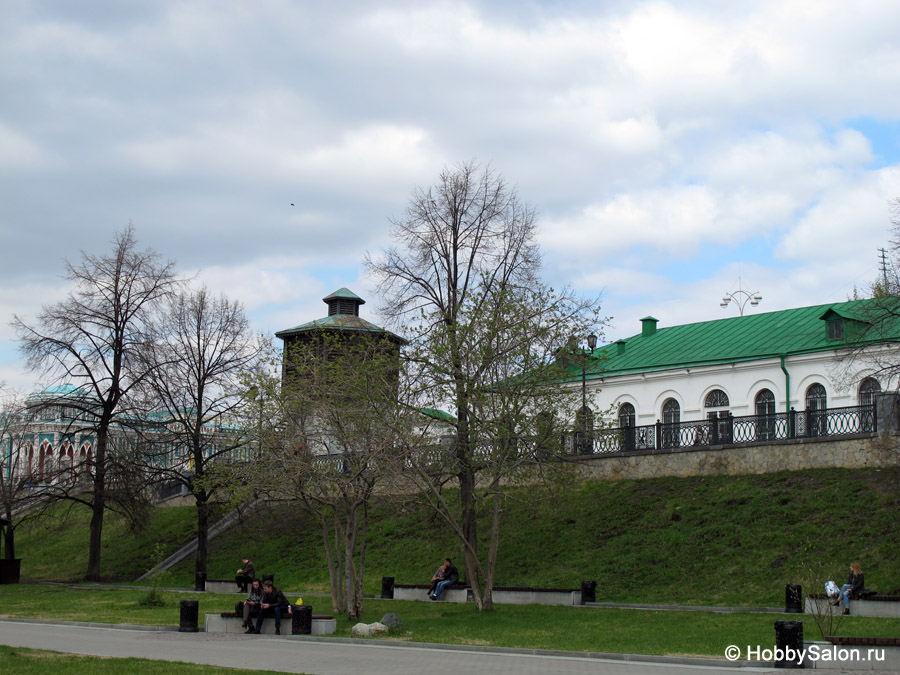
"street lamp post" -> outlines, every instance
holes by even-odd
[[[580,454],[589,454],[593,451],[592,434],[589,434],[588,427],[588,411],[586,403],[586,366],[588,360],[592,355],[597,343],[597,336],[593,333],[587,336],[587,349],[579,345],[572,349],[580,355],[579,362],[581,368],[582,380],[582,404],[580,412],[581,422],[581,429],[577,435],[576,452]]]
[[[751,292],[742,289],[741,282],[739,278],[739,289],[730,293],[726,292],[722,299],[720,305],[723,309],[733,302],[739,309],[740,316],[744,316],[744,310],[748,302],[755,308],[763,298],[757,291]]]

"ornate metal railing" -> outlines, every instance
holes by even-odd
[[[568,446],[574,454],[594,455],[642,450],[669,450],[688,447],[728,445],[742,443],[776,441],[797,438],[832,437],[877,432],[875,404],[849,407],[800,411],[736,417],[730,415],[702,420],[667,423],[660,422],[650,425],[599,429],[590,434],[576,432]]]

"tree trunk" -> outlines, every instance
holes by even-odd
[[[344,585],[347,604],[348,619],[353,622],[360,619],[359,602],[355,592],[356,586],[355,552],[357,529],[357,511],[355,507],[350,509],[346,521],[344,533],[344,558],[345,568]]]
[[[98,431],[96,452],[94,460],[93,498],[91,507],[92,515],[90,526],[89,557],[87,572],[85,577],[86,581],[100,581],[101,548],[102,544],[102,532],[105,513],[106,491],[105,492],[106,460],[108,448],[108,430],[102,426]]]
[[[335,614],[344,612],[346,608],[345,598],[343,593],[341,571],[340,551],[337,545],[337,527],[335,526],[333,534],[328,525],[327,518],[320,514],[320,521],[322,529],[323,542],[329,574],[333,610]]]
[[[197,551],[195,563],[195,580],[198,574],[207,574],[208,554],[209,512],[209,507],[208,496],[205,490],[195,493],[197,516]]]
[[[477,558],[478,552],[475,472],[472,467],[473,450],[468,425],[468,407],[464,391],[457,394],[458,430],[456,445],[456,453],[459,466],[458,476],[460,492],[461,529],[463,533],[466,580],[473,590],[477,608],[482,609],[478,594],[479,580]]]
[[[3,528],[4,532],[4,557],[7,559],[15,559],[14,534],[14,528],[12,518],[12,511],[8,503],[5,516],[8,524]]]
[[[356,610],[357,616],[361,616],[363,611],[363,584],[366,552],[367,546],[367,532],[368,524],[367,503],[364,503],[361,530],[357,538],[358,556],[356,583],[354,591],[356,599]]]

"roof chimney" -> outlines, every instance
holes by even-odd
[[[626,345],[626,340],[620,339],[615,342],[616,348],[616,354],[619,355],[624,354]]]
[[[652,316],[648,316],[641,319],[642,327],[642,336],[645,337],[650,336],[656,333],[658,320]]]

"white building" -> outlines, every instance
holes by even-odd
[[[879,301],[859,300],[661,328],[654,317],[644,317],[639,335],[598,348],[582,358],[577,352],[571,357],[569,387],[585,387],[588,406],[614,427],[640,427],[648,425],[679,425],[665,444],[710,443],[699,434],[731,433],[730,429],[684,423],[752,416],[765,419],[753,421],[752,437],[732,440],[763,440],[774,437],[774,426],[787,420],[792,409],[801,417],[793,422],[792,434],[821,435],[827,432],[821,411],[872,404],[875,394],[897,386],[884,370],[885,363],[900,363],[900,329],[877,313]],[[864,414],[859,431],[870,431],[874,421]],[[850,358],[849,343],[864,345]]]

